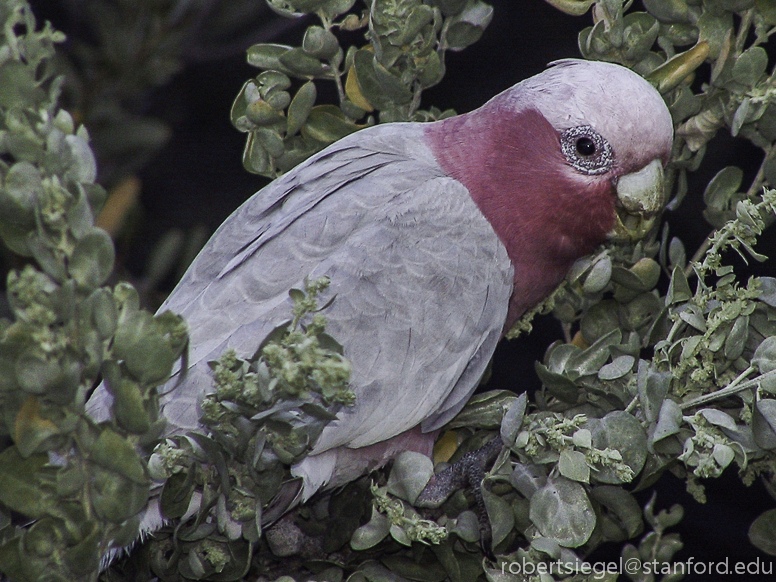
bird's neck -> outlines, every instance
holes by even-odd
[[[506,249],[515,269],[514,289],[507,327],[524,312],[547,296],[562,280],[571,264],[603,242],[614,221],[614,193],[612,183],[595,178],[574,175],[561,153],[558,133],[537,110],[511,111],[492,101],[475,112],[428,125],[425,136],[443,171],[466,186],[477,206],[493,227]]]

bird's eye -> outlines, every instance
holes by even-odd
[[[595,142],[588,137],[580,137],[576,143],[576,149],[579,154],[585,156],[590,156],[594,154],[596,150]]]
[[[614,166],[614,152],[608,141],[590,126],[577,126],[565,130],[561,135],[561,146],[562,152],[568,163],[577,170],[587,175],[596,175],[606,173]]]

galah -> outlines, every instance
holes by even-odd
[[[501,337],[525,311],[544,299],[561,281],[572,263],[609,238],[641,233],[664,205],[663,168],[669,159],[673,133],[671,116],[660,95],[648,82],[624,67],[608,63],[565,60],[499,94],[474,112],[430,123],[391,123],[368,128],[339,140],[253,195],[218,228],[161,308],[183,315],[191,328],[187,372],[180,382],[175,376],[162,391],[161,404],[169,436],[200,428],[198,402],[214,386],[208,363],[232,348],[239,357],[250,358],[268,333],[287,320],[290,310],[289,289],[304,286],[304,280],[327,276],[331,282],[327,293],[336,297],[326,310],[327,332],[340,342],[352,367],[351,387],[357,400],[325,428],[308,457],[291,469],[303,482],[303,496],[348,482],[408,449],[430,455],[437,430],[456,415],[476,388]],[[106,418],[111,396],[102,386],[90,400],[89,409],[95,418]],[[162,525],[157,506],[145,516],[143,528],[152,530]]]

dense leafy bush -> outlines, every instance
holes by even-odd
[[[492,530],[495,559],[482,553],[476,507],[463,490],[434,512],[412,506],[435,467],[429,459],[407,452],[390,469],[318,498],[265,532],[261,525],[267,502],[289,482],[287,466],[302,457],[327,421],[353,398],[346,386],[349,370],[336,342],[327,336],[315,300],[324,280],[292,292],[297,309],[251,362],[227,354],[214,365],[217,388],[204,405],[206,433],[165,440],[150,453],[162,431],[154,387],[165,381],[186,342],[185,325],[174,315],[143,312],[131,285],[104,286],[114,261],[111,240],[92,224],[103,199],[86,130],[56,105],[61,83],[50,61],[61,36],[47,26],[39,31],[23,0],[0,1],[3,47],[0,51],[0,234],[6,246],[22,259],[8,276],[7,291],[14,318],[0,323],[0,429],[13,443],[0,453],[0,569],[13,580],[96,577],[98,561],[109,547],[127,545],[137,533],[137,511],[147,503],[153,479],[167,482],[156,493],[171,524],[110,575],[130,579],[151,573],[165,580],[193,579],[364,580],[521,580],[509,564],[563,564],[553,579],[585,579],[584,557],[605,542],[622,543],[622,558],[669,565],[682,543],[669,529],[682,519],[682,508],[639,507],[633,492],[651,488],[667,470],[684,479],[695,498],[704,501],[702,480],[736,468],[745,484],[762,477],[773,491],[776,424],[776,278],[740,279],[729,259],[732,249],[747,261],[766,261],[755,240],[776,213],[774,70],[764,49],[776,27],[776,2],[768,0],[645,0],[643,13],[621,0],[549,0],[572,15],[592,12],[593,24],[579,35],[583,57],[618,62],[642,74],[661,91],[674,118],[676,137],[667,176],[672,211],[688,197],[702,197],[711,233],[689,260],[683,242],[662,226],[632,245],[607,245],[576,264],[559,290],[534,312],[552,312],[563,324],[568,340],[552,345],[535,369],[544,386],[532,396],[497,390],[477,395],[441,435],[434,461],[450,463],[499,433],[506,446],[483,482],[483,495]],[[262,72],[245,84],[232,109],[232,123],[248,135],[243,163],[251,171],[274,177],[344,135],[378,122],[439,120],[453,112],[420,108],[422,91],[442,80],[446,53],[474,43],[491,20],[492,7],[477,0],[271,0],[270,7],[283,16],[313,15],[300,47],[272,44],[253,45],[247,59]],[[703,192],[690,191],[687,175],[702,166],[713,137],[722,130],[763,150],[759,171],[747,185],[738,167],[721,167]],[[110,421],[98,425],[84,414],[84,399],[100,375],[108,379],[115,398]],[[776,509],[757,518],[749,533],[753,544],[776,555]],[[315,105],[320,83],[333,83],[339,103]],[[360,30],[367,36],[364,46],[342,46]],[[514,337],[530,331],[530,313],[511,332]],[[633,581],[654,579],[642,568],[626,573]]]

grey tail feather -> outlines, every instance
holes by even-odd
[[[287,481],[282,484],[280,490],[270,502],[262,515],[262,528],[269,527],[277,521],[284,515],[299,504],[302,498],[303,484],[303,479],[299,477]]]
[[[288,480],[281,484],[280,491],[269,503],[262,515],[262,528],[270,527],[288,512],[301,502],[303,489],[303,479],[299,477]],[[100,570],[101,572],[110,566],[113,561],[131,553],[133,549],[142,544],[149,538],[153,537],[154,531],[141,529],[138,538],[126,547],[111,547],[101,559]],[[164,520],[157,528],[167,524],[169,520]],[[6,582],[1,577],[0,582]]]

